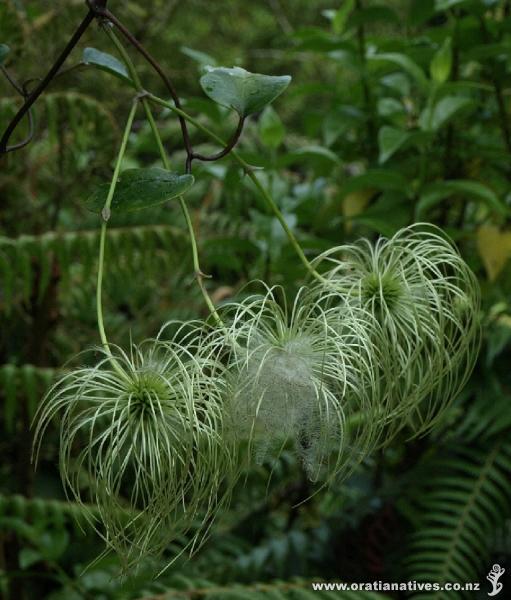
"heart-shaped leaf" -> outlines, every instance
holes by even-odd
[[[0,64],[2,64],[9,53],[10,51],[10,47],[5,44],[0,44]]]
[[[260,111],[267,105],[277,98],[287,87],[291,80],[291,76],[271,76],[251,73],[239,67],[229,68],[220,67],[216,68],[208,67],[206,74],[201,77],[200,82],[205,93],[213,100],[219,104],[235,110],[242,118]]]
[[[84,49],[82,56],[82,63],[88,66],[93,66],[132,84],[133,86],[133,83],[124,64],[111,55],[91,47],[88,47]]]
[[[159,168],[146,168],[142,169],[129,169],[123,172],[117,184],[111,205],[112,212],[128,212],[142,209],[165,202],[183,194],[193,185],[194,179],[192,175],[182,175]],[[94,212],[101,212],[107,199],[110,184],[101,184],[86,201],[87,208]]]

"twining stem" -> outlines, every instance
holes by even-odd
[[[170,162],[162,142],[147,96],[135,67],[128,53],[113,30],[107,25],[104,29],[113,43],[116,47],[126,66],[140,95],[140,99],[159,151],[163,165],[168,170],[170,170]],[[208,309],[218,325],[222,326],[223,324],[217,312],[214,304],[203,282],[205,276],[200,267],[197,241],[191,217],[187,205],[183,196],[179,196],[179,202],[187,225],[192,251],[192,256],[194,269],[196,280]]]
[[[127,145],[137,108],[138,99],[133,101],[125,128],[115,167],[107,197],[103,208],[101,212],[102,220],[100,239],[96,296],[97,316],[98,327],[101,340],[103,347],[109,358],[114,369],[123,377],[125,377],[125,373],[113,356],[107,338],[104,325],[102,301],[102,287],[104,270],[105,254],[105,249],[107,226],[110,215],[110,208],[119,176],[121,166],[126,150]]]
[[[28,95],[25,101],[5,130],[0,140],[0,154],[10,152],[19,148],[25,145],[23,142],[9,147],[7,144],[12,134],[24,116],[46,88],[54,77],[58,72],[65,61],[93,20],[94,16],[93,10],[89,10],[87,14],[80,24],[47,74],[39,83],[35,89]]]
[[[158,74],[168,91],[176,106],[180,107],[180,102],[179,97],[172,83],[158,63],[147,50],[131,33],[115,15],[105,8],[102,12],[102,16],[112,24],[144,58]],[[186,163],[188,172],[188,168],[191,164],[193,152],[185,118],[179,117],[180,126],[187,157]]]
[[[35,131],[34,116],[30,107],[28,110],[28,133],[24,140],[12,146],[8,147],[9,152],[20,149],[28,145],[33,139]],[[9,73],[4,66],[0,64],[0,71],[15,90],[19,93],[22,98],[26,101],[28,96],[25,88],[16,81]]]
[[[233,157],[243,169],[263,197],[269,207],[279,221],[289,240],[301,261],[312,277],[322,282],[326,281],[314,268],[305,255],[298,241],[289,227],[282,213],[277,205],[271,195],[261,183],[255,173],[253,169],[236,151],[232,150],[231,153]],[[208,128],[184,111],[173,104],[158,97],[152,94],[148,94],[148,98],[155,103],[169,109],[176,114],[182,117],[218,143],[223,146],[227,145],[225,141]]]

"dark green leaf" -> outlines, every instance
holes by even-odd
[[[379,22],[385,22],[386,24],[397,23],[399,19],[396,13],[390,7],[382,5],[376,5],[374,6],[369,6],[361,10],[354,11],[350,16],[347,24],[347,28],[354,28],[362,25]]]
[[[332,20],[332,28],[336,34],[340,34],[344,32],[345,27],[347,20],[355,5],[355,0],[345,0],[342,4],[340,8],[336,11],[334,16]]]
[[[5,44],[0,44],[0,64],[2,64],[9,53],[10,51],[10,47]]]
[[[393,127],[385,126],[380,129],[378,136],[379,148],[379,161],[382,165],[385,162],[407,142],[410,136],[410,133]]]
[[[416,208],[417,218],[422,218],[427,212],[430,209],[442,201],[454,195],[462,196],[467,199],[471,199],[482,202],[488,206],[492,211],[502,215],[509,215],[509,210],[495,192],[487,186],[479,182],[468,180],[450,180],[431,184],[425,187],[422,193]]]
[[[451,9],[456,6],[464,5],[468,9],[475,9],[484,10],[484,6],[485,2],[481,2],[478,0],[436,0],[436,11],[446,11]]]
[[[357,106],[343,105],[338,105],[335,109],[327,113],[322,120],[322,129],[326,145],[331,146],[337,140],[340,135],[343,135],[352,128],[359,126],[360,123],[364,121],[364,114]]]
[[[90,47],[84,49],[82,56],[82,62],[86,65],[95,67],[124,80],[130,82],[133,86],[133,83],[124,64],[111,55]]]
[[[205,67],[209,65],[216,66],[216,60],[210,55],[201,51],[196,50],[182,45],[181,50],[182,53],[198,63],[201,67]]]
[[[446,82],[450,75],[452,66],[452,54],[451,39],[447,37],[440,48],[435,54],[430,65],[430,73],[434,82],[438,84],[442,84]]]
[[[278,115],[271,106],[267,106],[264,110],[259,121],[259,132],[261,139],[265,145],[276,149],[283,141],[285,134],[285,129],[281,120]]]
[[[379,142],[380,155],[379,159],[381,164],[385,162],[396,152],[403,149],[413,147],[422,147],[432,141],[434,135],[429,132],[425,132],[417,129],[409,131],[405,131],[401,129],[385,126],[380,129],[378,138]]]
[[[394,91],[404,98],[410,95],[411,87],[409,78],[403,73],[399,72],[395,72],[390,74],[386,75],[381,78],[381,83],[392,91]]]
[[[411,0],[410,4],[408,21],[410,25],[415,26],[421,25],[426,21],[433,16],[435,9],[435,0]]]
[[[428,85],[428,80],[423,70],[410,58],[407,55],[399,53],[381,53],[379,54],[368,54],[367,59],[372,62],[387,62],[399,67],[411,76],[422,89],[427,89]]]
[[[336,50],[343,49],[348,51],[354,49],[352,43],[343,39],[337,35],[328,33],[318,28],[310,27],[300,29],[293,33],[291,38],[295,41],[297,50],[306,51],[325,52],[329,53]]]
[[[40,552],[34,549],[26,547],[20,550],[18,559],[20,567],[22,570],[26,569],[31,566],[40,561],[44,559]]]
[[[139,210],[165,202],[183,194],[193,185],[194,179],[192,175],[181,175],[159,168],[147,168],[145,169],[130,169],[123,172],[117,184],[111,206],[112,212],[125,212]],[[101,184],[86,202],[87,207],[94,212],[101,212],[106,201],[110,184]]]
[[[425,131],[435,131],[439,129],[460,112],[465,109],[475,106],[474,101],[469,98],[463,97],[447,96],[437,102],[432,109],[427,108],[420,114],[419,123],[420,127]]]
[[[379,98],[377,107],[378,109],[378,114],[385,117],[390,117],[395,115],[404,113],[405,110],[403,104],[396,99],[388,97],[390,98]]]
[[[360,214],[353,217],[353,222],[357,224],[365,226],[379,233],[388,237],[392,236],[396,231],[408,224],[410,217],[411,210],[409,201],[401,192],[388,191],[390,192],[384,192],[378,200]]]
[[[476,45],[467,50],[465,54],[467,60],[483,61],[492,58],[498,58],[504,60],[508,60],[511,53],[511,48],[509,43],[484,43]]]
[[[301,164],[316,165],[324,169],[330,169],[339,163],[339,157],[332,151],[322,146],[303,146],[303,147],[287,154],[279,158],[278,165],[281,167],[293,164]]]
[[[350,178],[342,189],[342,196],[358,190],[372,188],[376,190],[397,191],[402,192],[408,195],[411,190],[408,182],[401,173],[387,169],[369,169],[366,173],[356,176]]]
[[[242,118],[260,111],[267,105],[277,98],[287,87],[291,80],[291,76],[271,76],[251,73],[239,67],[227,68],[222,67],[214,68],[210,67],[207,73],[199,80],[206,95],[219,104],[235,110]]]

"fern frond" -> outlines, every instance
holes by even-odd
[[[509,516],[511,508],[511,484],[509,477],[511,466],[511,443],[499,440],[483,449],[460,446],[455,447],[449,457],[430,461],[423,465],[429,475],[428,488],[418,503],[421,516],[418,520],[408,552],[410,556],[407,562],[411,579],[440,583],[477,581],[482,571],[488,568],[490,553],[490,540],[494,538],[496,531]],[[427,597],[439,600],[450,597],[446,592],[436,592]]]
[[[475,384],[475,398],[469,403],[461,403],[457,407],[457,412],[453,411],[456,417],[445,433],[455,440],[461,440],[465,442],[489,440],[511,430],[511,411],[509,411],[509,397],[505,389],[504,383],[494,374],[490,374]],[[491,402],[487,401],[491,397]]]
[[[216,600],[314,600],[322,598],[328,598],[340,600],[382,600],[388,597],[375,592],[357,591],[317,591],[312,589],[312,582],[300,580],[286,581],[276,581],[268,583],[255,583],[243,585],[218,586],[211,582],[203,580],[194,580],[181,576],[176,576],[169,587],[164,593],[142,596],[138,600],[180,600],[187,599]]]
[[[5,517],[16,518],[26,521],[36,522],[40,520],[51,521],[57,523],[61,523],[65,522],[83,527],[87,524],[87,514],[93,513],[99,515],[98,509],[93,505],[88,505],[84,506],[75,502],[43,498],[29,498],[19,495],[6,495],[0,494],[0,519]]]
[[[0,280],[4,283],[0,297],[1,304],[7,313],[13,304],[29,301],[34,283],[37,279],[38,297],[42,297],[49,284],[54,264],[58,264],[58,276],[61,286],[68,284],[72,279],[75,263],[80,265],[85,279],[93,277],[96,264],[99,241],[99,229],[79,231],[61,232],[50,231],[40,235],[23,235],[16,238],[0,237]],[[133,270],[140,267],[142,262],[146,265],[154,264],[155,260],[165,261],[167,266],[177,261],[176,255],[181,256],[182,243],[186,234],[177,228],[167,225],[132,226],[108,230],[107,245],[111,252],[115,252],[116,260],[112,261],[112,269],[120,268]],[[133,256],[138,256],[140,260],[134,260]],[[163,265],[159,261],[158,269]]]
[[[82,154],[86,150],[90,153],[93,146],[97,145],[99,137],[102,145],[114,144],[119,136],[119,127],[114,115],[106,108],[105,104],[92,96],[72,90],[64,90],[47,93],[42,98],[46,108],[47,124],[50,143],[57,145],[59,137],[59,123],[64,121],[73,137],[73,144],[69,145],[68,151],[75,155]]]
[[[0,366],[0,397],[2,397],[1,411],[3,423],[5,431],[11,433],[14,429],[18,411],[20,404],[18,399],[23,398],[27,399],[28,412],[28,416],[32,419],[36,411],[39,399],[43,396],[52,384],[57,376],[57,370],[48,368],[41,368],[29,364],[18,366],[10,364]]]

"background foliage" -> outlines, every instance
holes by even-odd
[[[203,64],[240,65],[254,72],[293,74],[293,84],[274,106],[249,122],[240,147],[246,160],[261,167],[287,219],[309,255],[360,236],[390,235],[402,226],[420,219],[437,223],[452,234],[483,288],[484,345],[472,380],[433,434],[408,444],[405,433],[346,482],[297,505],[312,489],[293,456],[284,454],[276,466],[264,465],[249,474],[203,549],[192,560],[179,559],[157,582],[148,577],[155,564],[126,580],[115,579],[116,558],[105,556],[82,572],[103,546],[83,522],[78,508],[63,498],[57,471],[58,432],[46,440],[42,463],[36,474],[30,462],[30,422],[41,396],[69,357],[97,342],[93,299],[99,222],[82,205],[96,183],[108,180],[130,94],[107,74],[81,67],[60,77],[38,103],[36,142],[0,162],[0,428],[0,594],[11,600],[49,598],[56,600],[143,598],[321,598],[310,591],[311,580],[482,581],[493,563],[506,564],[511,554],[510,495],[511,439],[510,341],[511,337],[511,116],[510,112],[511,4],[508,0],[344,0],[341,4],[322,0],[187,1],[113,2],[113,7],[170,72],[188,108],[226,137],[235,121],[201,94],[198,80]],[[155,334],[163,320],[204,316],[204,308],[194,286],[184,224],[176,204],[112,219],[107,246],[117,259],[108,263],[106,325],[114,341],[124,344]],[[231,298],[246,281],[256,277],[294,290],[306,277],[274,218],[270,216],[237,167],[227,160],[194,168],[198,182],[188,196],[200,238],[204,271],[214,276],[207,284],[217,302]],[[1,0],[0,40],[13,48],[5,66],[22,81],[41,75],[84,12],[82,1]],[[149,166],[159,161],[146,124],[139,122],[132,137],[127,166]],[[183,164],[177,121],[161,112],[160,124],[174,163]],[[19,102],[6,82],[0,80],[0,125],[6,123]],[[112,52],[107,39],[93,26],[68,65],[79,64],[83,47],[92,46]],[[161,94],[160,83],[141,65],[145,86]],[[332,598],[376,598],[376,594],[330,592]],[[167,550],[166,559],[180,551],[178,545]]]

